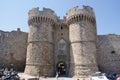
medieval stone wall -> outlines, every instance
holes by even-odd
[[[9,67],[10,64],[14,64],[15,65],[15,69],[20,71],[24,71],[26,56],[27,42],[27,38],[28,34],[24,32],[18,31],[14,31],[8,32],[0,31],[0,65],[5,65],[5,67]]]
[[[109,73],[116,72],[120,72],[120,36],[118,35],[100,35],[98,36],[97,45],[97,59],[98,67],[100,71]]]
[[[14,63],[15,64],[15,67],[17,70],[22,71],[24,70],[24,67],[25,67],[25,60],[26,60],[26,51],[27,51],[27,33],[24,32],[21,32],[21,31],[12,31],[12,32],[5,32],[5,31],[0,31],[0,54],[1,56],[0,56],[0,64],[2,65],[3,64],[9,66],[11,63]],[[107,72],[108,73],[110,72],[111,73],[111,72],[119,72],[120,71],[120,68],[119,67],[120,65],[119,64],[120,64],[120,45],[119,44],[120,44],[120,36],[119,35],[99,35],[97,36],[97,54],[96,54],[96,57],[97,57],[97,64],[98,64],[98,67],[100,71],[102,71],[102,72]],[[61,27],[59,27],[59,29],[56,30],[56,32],[58,32],[59,34],[56,35],[56,38],[57,38],[58,35],[58,39],[56,39],[56,44],[59,42],[60,39],[62,38],[63,39],[67,40],[66,42],[69,40],[67,39],[68,37],[67,36],[68,35],[68,32],[66,33],[66,30],[65,31],[63,30],[63,35],[62,36],[60,31],[61,30]],[[68,52],[66,55],[68,55],[69,54],[69,49],[68,49],[69,45],[67,46]],[[56,51],[55,54],[58,54],[58,51],[57,48],[55,48]],[[65,29],[67,29],[67,27],[65,27]],[[59,37],[61,35],[61,38]],[[66,35],[66,36],[63,36],[63,35]],[[56,64],[57,64],[57,61],[56,61]],[[58,46],[57,44],[56,46]],[[64,27],[63,28],[64,29]],[[57,59],[57,57],[56,58]],[[67,34],[67,35],[66,35]],[[56,65],[55,66],[56,66]]]
[[[108,72],[119,72],[120,70],[119,65],[120,67],[120,36],[118,35],[101,35],[97,36],[96,29],[96,21],[94,12],[92,8],[88,6],[83,6],[83,9],[79,9],[78,7],[75,7],[69,10],[64,18],[65,19],[60,19],[51,9],[45,8],[41,11],[40,12],[39,8],[34,8],[29,11],[28,16],[29,33],[21,32],[18,28],[18,31],[7,32],[1,31],[0,32],[0,64],[4,64],[7,66],[10,64],[15,64],[15,68],[19,70],[23,71],[26,63],[25,73],[36,76],[55,76],[57,69],[57,65],[62,62],[66,68],[65,67],[67,75],[67,76],[76,77],[87,77],[92,73],[96,72],[99,68],[99,71],[110,73]],[[27,57],[26,55],[27,52]]]

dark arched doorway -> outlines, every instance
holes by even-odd
[[[61,76],[66,76],[66,64],[63,62],[58,62],[58,64],[56,66],[57,69],[56,69],[60,77]]]

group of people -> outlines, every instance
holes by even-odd
[[[15,80],[19,80],[19,76],[18,76],[16,71],[14,71],[14,67],[12,63],[9,68],[9,69],[6,67],[2,66],[0,70],[0,80],[12,80],[10,79]]]

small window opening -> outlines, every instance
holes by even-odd
[[[64,33],[61,33],[61,37],[63,34]]]
[[[115,54],[116,53],[113,49],[113,51],[111,51],[111,54]]]
[[[63,29],[62,25],[61,27],[61,31]]]

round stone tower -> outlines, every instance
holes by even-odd
[[[33,8],[33,9],[29,11],[28,16],[29,33],[28,38],[27,56],[26,63],[25,73],[26,73],[30,75],[37,76],[53,76],[54,72],[54,58],[53,53],[54,55],[53,47],[54,49],[53,38],[53,29],[52,27],[55,22],[57,19],[56,15],[55,15],[54,11],[51,11],[53,10],[47,8],[43,8],[43,11],[39,11],[39,8]]]
[[[75,7],[71,9],[67,12],[66,19],[67,23],[69,27],[69,31],[70,47],[70,69],[69,73],[70,71],[70,76],[75,77],[87,77],[92,73],[96,72],[98,70],[96,60],[96,23],[95,16],[94,12],[92,8],[88,6],[83,6],[83,9],[79,9],[78,7]]]

